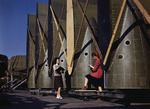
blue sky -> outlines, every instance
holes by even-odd
[[[8,56],[9,60],[12,56],[21,55],[26,55],[26,48],[27,30],[27,18],[28,14],[36,14],[36,6],[37,2],[44,3],[48,3],[48,0],[0,0],[0,54],[2,54]]]

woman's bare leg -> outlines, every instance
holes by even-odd
[[[61,87],[59,87],[57,93],[57,95],[60,95]]]
[[[101,93],[102,91],[102,87],[99,86],[98,88]]]
[[[87,88],[86,89],[88,82],[88,80],[85,76],[85,80],[84,87],[80,90],[86,90]]]
[[[88,80],[85,76],[85,82],[84,86],[87,86],[88,82]]]

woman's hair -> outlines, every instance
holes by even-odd
[[[57,57],[55,58],[54,59],[52,63],[51,73],[52,71],[53,73],[53,65],[56,64],[58,58],[59,59],[58,57]]]
[[[93,51],[92,54],[92,56],[96,56],[99,57],[98,54],[98,52],[97,51]]]
[[[53,61],[52,65],[56,64],[57,60],[58,59],[60,58],[56,57]]]

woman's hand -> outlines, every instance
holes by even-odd
[[[64,73],[64,71],[62,70],[60,70],[60,73]]]

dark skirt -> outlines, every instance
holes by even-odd
[[[62,89],[63,85],[62,76],[54,76],[54,88],[58,88],[61,87]]]
[[[97,87],[102,86],[102,79],[99,79],[94,77],[89,74],[85,76],[94,87]]]

